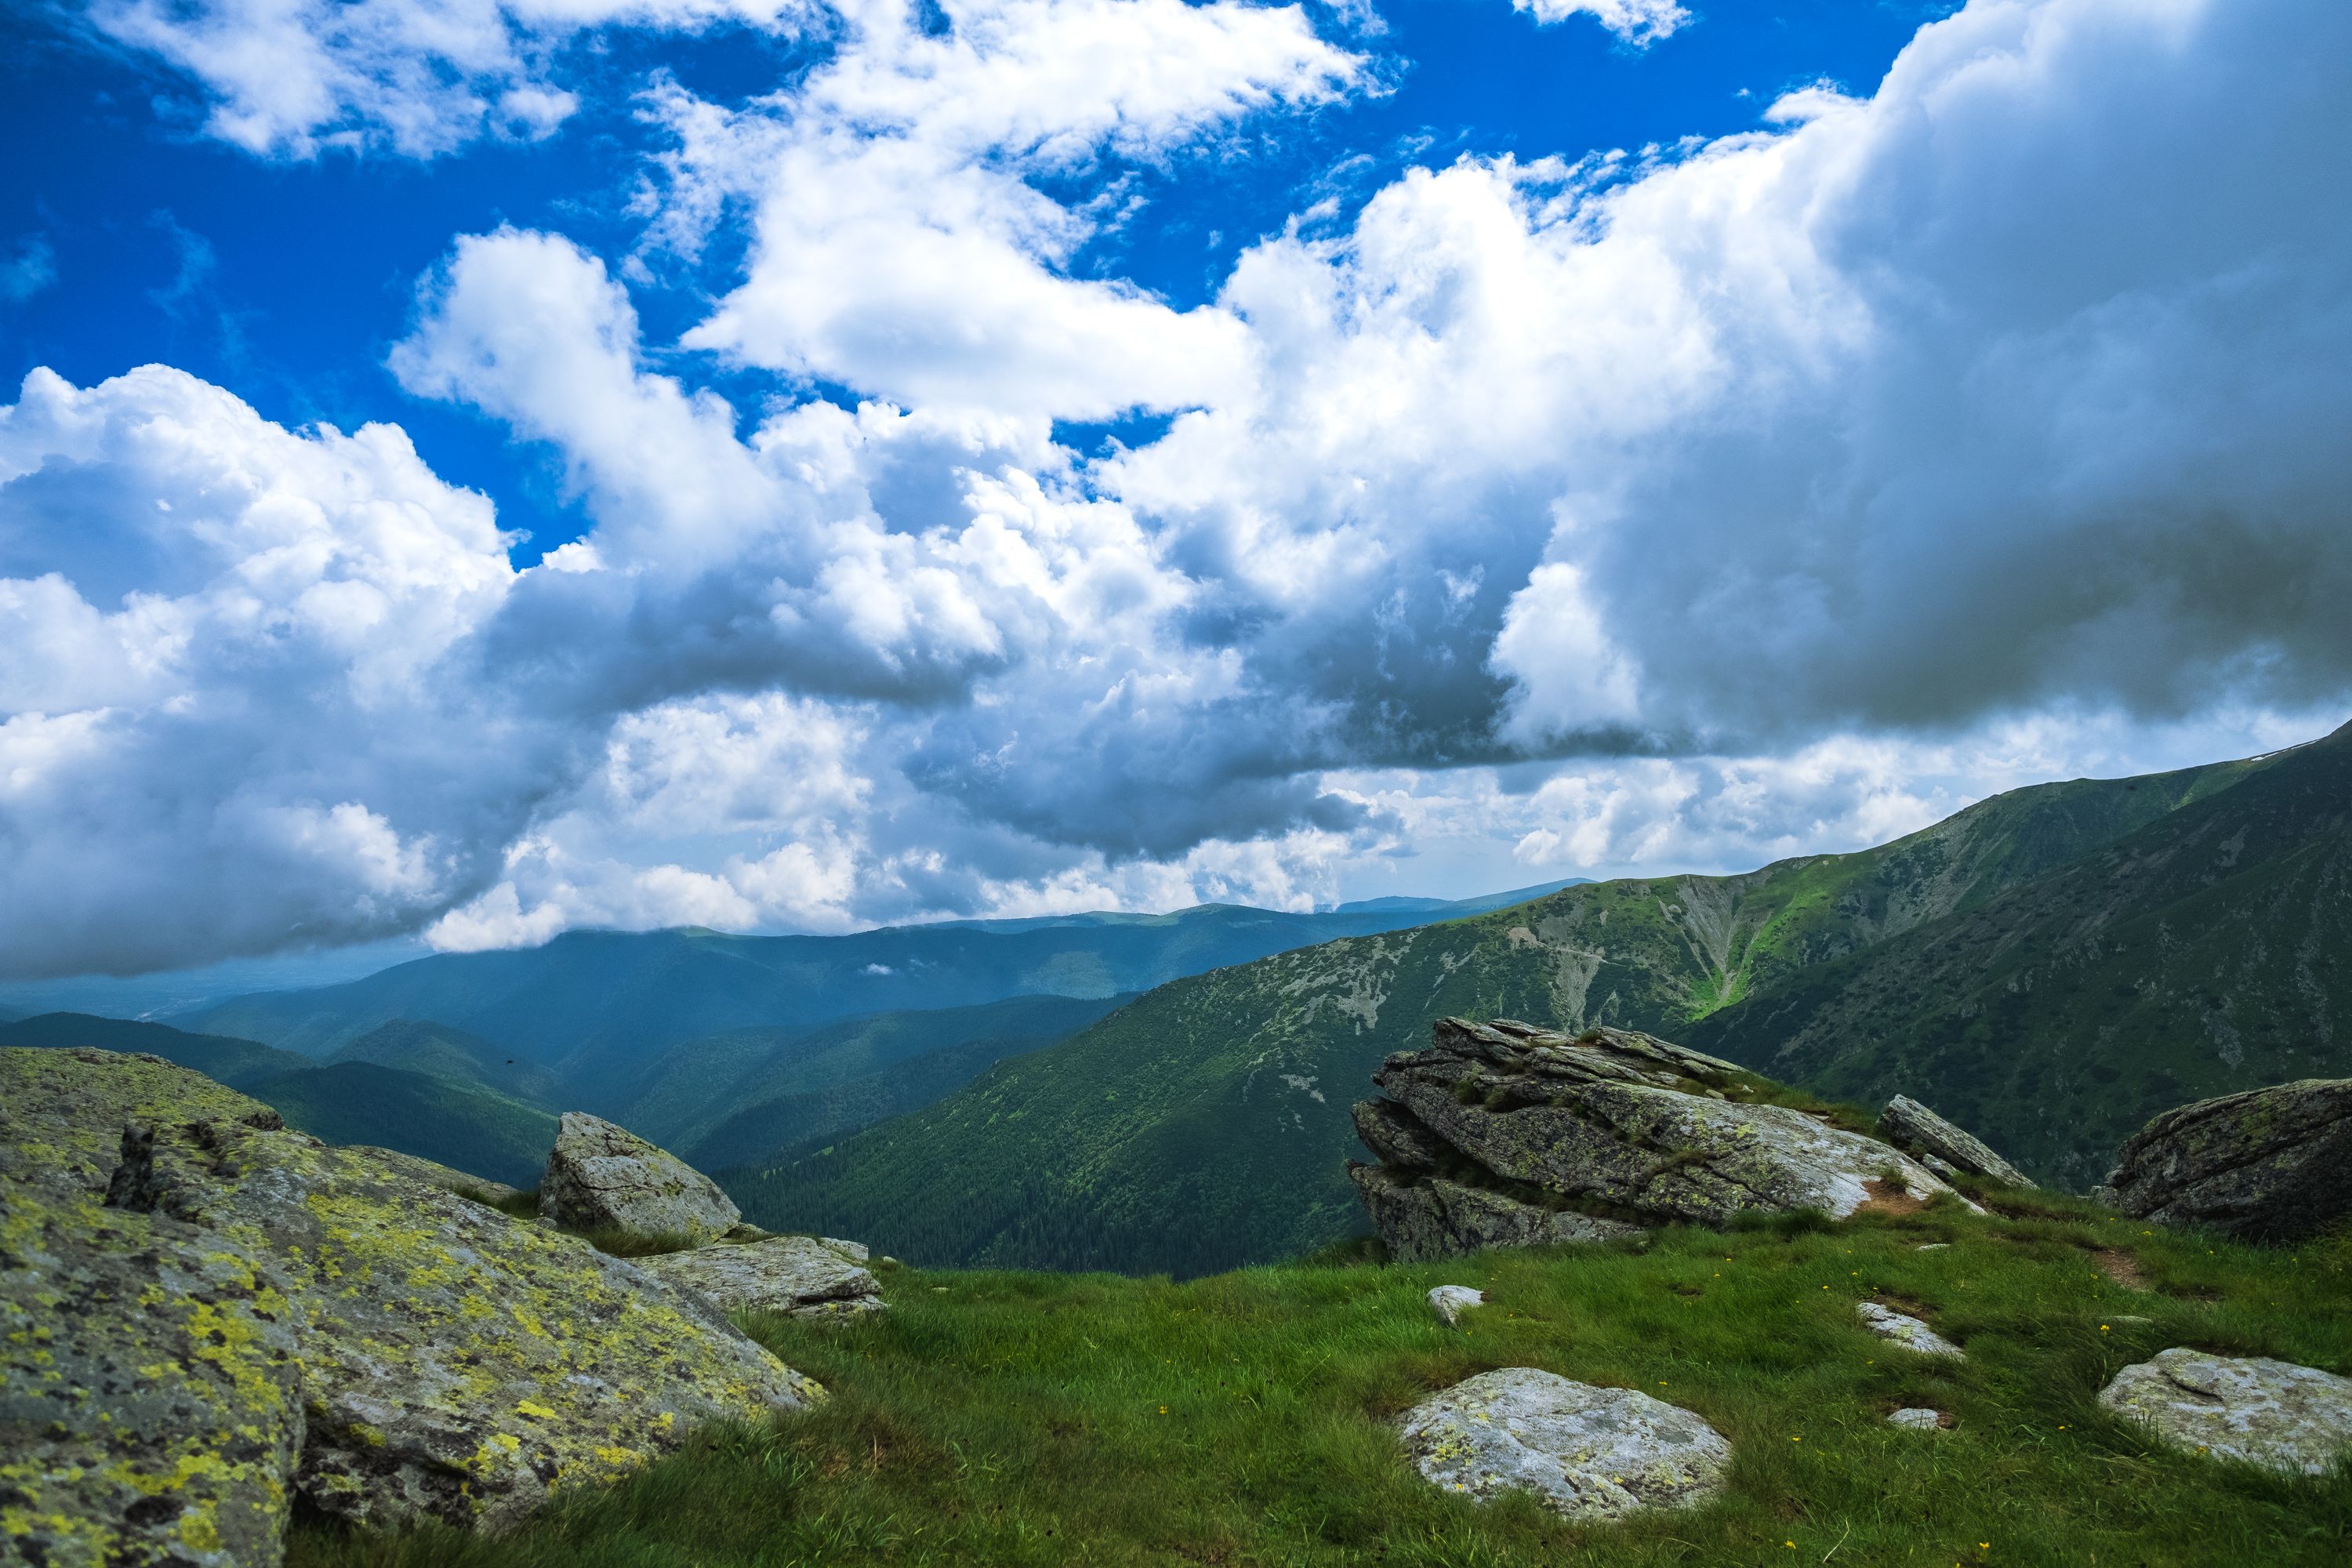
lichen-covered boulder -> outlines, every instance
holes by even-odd
[[[1391,1056],[1372,1077],[1390,1099],[1357,1108],[1358,1131],[1388,1164],[1352,1168],[1357,1188],[1397,1257],[1430,1257],[1472,1246],[1544,1238],[1533,1216],[1575,1207],[1597,1208],[1630,1225],[1685,1222],[1721,1226],[1741,1214],[1816,1209],[1839,1218],[1880,1202],[1916,1204],[1952,1192],[1933,1172],[1891,1145],[1794,1109],[1755,1101],[1760,1086],[1736,1065],[1633,1032],[1598,1027],[1573,1037],[1504,1019],[1484,1025],[1449,1017],[1434,1025],[1431,1049]],[[1535,1194],[1535,1205],[1503,1194]]]
[[[160,1058],[81,1049],[0,1051],[0,1561],[74,1568],[143,1564],[242,1568],[278,1563],[304,1429],[296,1324],[286,1279],[269,1263],[222,1238],[168,1219],[103,1206],[123,1119],[178,1103],[275,1123],[267,1108]]]
[[[2127,1214],[2165,1223],[2207,1225],[2250,1240],[2287,1241],[2315,1234],[2352,1213],[2352,1079],[2306,1079],[2200,1101],[2159,1115],[2125,1144],[2100,1195]]]
[[[1965,1359],[1965,1351],[1940,1335],[1924,1321],[1872,1301],[1857,1302],[1857,1312],[1866,1329],[1872,1332],[1926,1356],[1948,1359]]]
[[[1938,1159],[1960,1172],[2014,1186],[2032,1188],[2036,1184],[1979,1139],[1915,1100],[1897,1094],[1881,1114],[1881,1125],[1894,1143],[1930,1163]]]
[[[2146,1423],[2169,1446],[2294,1474],[2320,1476],[2352,1450],[2352,1379],[2273,1359],[2228,1357],[2177,1347],[2121,1371],[2098,1395],[2102,1406]]]
[[[1484,1502],[1507,1489],[1528,1491],[1570,1521],[1611,1521],[1643,1509],[1689,1507],[1722,1491],[1731,1456],[1730,1444],[1700,1416],[1633,1390],[1591,1386],[1534,1369],[1505,1368],[1474,1376],[1411,1409],[1399,1426],[1406,1447],[1423,1476],[1442,1488]]]
[[[568,1112],[561,1118],[558,1138],[546,1165],[540,1191],[541,1214],[562,1226],[581,1230],[607,1229],[639,1237],[684,1237],[695,1242],[716,1240],[741,1220],[740,1210],[712,1181],[677,1157],[611,1122],[584,1113]]]
[[[293,1133],[215,1121],[163,1122],[128,1134],[110,1192],[116,1205],[193,1224],[297,1272],[308,1430],[296,1487],[307,1501],[327,1513],[378,1527],[428,1516],[492,1530],[515,1522],[555,1491],[615,1478],[682,1442],[697,1425],[800,1406],[821,1395],[814,1384],[776,1362],[700,1297],[670,1287],[577,1239],[396,1174],[374,1158]]]
[[[1356,1163],[1347,1170],[1392,1258],[1405,1263],[1463,1256],[1486,1247],[1555,1245],[1627,1239],[1645,1235],[1644,1227],[1568,1209],[1556,1210],[1440,1176],[1395,1172],[1388,1167]]]
[[[865,1247],[854,1258],[842,1244],[806,1236],[778,1236],[740,1244],[721,1244],[635,1260],[645,1272],[705,1297],[723,1311],[753,1310],[811,1318],[846,1319],[884,1310],[875,1277],[863,1266]]]
[[[495,1206],[521,1197],[521,1191],[509,1184],[487,1180],[425,1158],[373,1145],[343,1145],[372,1159],[399,1175]]]

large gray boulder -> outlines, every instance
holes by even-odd
[[[714,1182],[668,1152],[611,1122],[584,1113],[563,1113],[557,1140],[547,1163],[540,1189],[541,1214],[559,1226],[576,1230],[607,1230],[639,1239],[682,1239],[689,1245],[716,1239],[740,1222],[740,1212]]]
[[[1899,1094],[1888,1102],[1881,1115],[1881,1125],[1893,1142],[1929,1163],[1939,1159],[1956,1170],[2012,1186],[2032,1188],[2036,1184],[1979,1140],[1921,1103]]]
[[[1389,1057],[1373,1079],[1389,1098],[1356,1108],[1359,1131],[1384,1164],[1350,1167],[1359,1192],[1394,1256],[1431,1258],[1476,1246],[1548,1239],[1559,1224],[1591,1230],[1562,1211],[1596,1211],[1621,1227],[1684,1222],[1722,1226],[1740,1214],[1815,1209],[1841,1218],[1869,1205],[1914,1205],[1952,1190],[1932,1172],[1892,1145],[1794,1109],[1753,1101],[1758,1081],[1733,1064],[1630,1031],[1593,1029],[1573,1037],[1507,1020],[1482,1025],[1451,1017],[1436,1022],[1431,1049]]]
[[[2306,1079],[2196,1102],[2159,1115],[2125,1144],[2100,1195],[2127,1214],[2165,1223],[2207,1225],[2248,1240],[2287,1241],[2315,1234],[2352,1212],[2352,1079]]]
[[[1728,1441],[1696,1415],[1633,1390],[1592,1386],[1532,1368],[1505,1368],[1474,1376],[1412,1408],[1399,1423],[1404,1445],[1421,1473],[1435,1485],[1482,1502],[1505,1490],[1523,1490],[1571,1521],[1612,1521],[1643,1509],[1689,1508],[1722,1491],[1732,1454]]]
[[[2098,1396],[2104,1406],[2147,1424],[2168,1446],[2295,1474],[2320,1476],[2352,1451],[2352,1380],[2306,1367],[2266,1358],[2233,1358],[2176,1347],[2121,1371]]]
[[[777,1236],[739,1244],[722,1244],[636,1259],[639,1268],[674,1285],[698,1292],[723,1311],[753,1310],[808,1318],[842,1319],[881,1311],[885,1306],[874,1276],[864,1267],[866,1248],[806,1236]]]
[[[554,1492],[614,1478],[683,1443],[698,1425],[805,1405],[822,1392],[735,1330],[704,1297],[661,1282],[581,1241],[404,1176],[374,1155],[284,1131],[274,1112],[169,1063],[100,1051],[0,1052],[0,1444],[49,1563],[271,1563],[292,1500],[359,1523],[386,1526],[429,1517],[483,1529],[509,1525]]]

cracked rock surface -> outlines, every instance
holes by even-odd
[[[2098,1395],[2102,1406],[2146,1423],[2169,1446],[2294,1474],[2321,1476],[2352,1448],[2352,1379],[2269,1358],[2224,1356],[2177,1347],[2121,1371]]]
[[[1923,1202],[1952,1190],[1927,1166],[1885,1142],[1832,1126],[1800,1110],[1734,1100],[1753,1079],[1736,1065],[1633,1032],[1597,1027],[1572,1037],[1504,1019],[1483,1025],[1448,1017],[1434,1024],[1431,1049],[1391,1056],[1372,1078],[1387,1097],[1355,1108],[1359,1133],[1382,1163],[1351,1165],[1350,1175],[1392,1256],[1405,1259],[1449,1256],[1487,1246],[1613,1238],[1664,1222],[1722,1226],[1739,1215],[1812,1208],[1840,1218],[1880,1201]]]
[[[541,1177],[541,1215],[575,1231],[609,1229],[640,1238],[684,1237],[698,1243],[716,1240],[741,1221],[740,1210],[710,1179],[664,1150],[611,1122],[585,1113],[567,1112],[561,1117],[558,1137]]]
[[[759,1310],[808,1318],[845,1318],[885,1310],[875,1278],[864,1266],[867,1250],[861,1246],[806,1236],[775,1236],[740,1244],[723,1244],[634,1260],[641,1269],[666,1281],[700,1293],[723,1311]]]
[[[2284,1241],[2315,1234],[2352,1212],[2352,1079],[2306,1079],[2200,1101],[2162,1114],[2126,1142],[2100,1195],[2127,1214],[2165,1223],[2208,1225],[2245,1239]]]
[[[1689,1507],[1705,1501],[1723,1490],[1731,1456],[1729,1442],[1697,1415],[1633,1390],[1591,1386],[1532,1368],[1504,1368],[1474,1376],[1412,1408],[1399,1423],[1405,1447],[1423,1476],[1443,1489],[1485,1502],[1502,1490],[1526,1490],[1570,1521],[1612,1521],[1641,1510]]]

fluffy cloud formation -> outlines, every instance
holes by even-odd
[[[577,108],[576,97],[558,83],[553,57],[564,44],[593,29],[614,26],[692,32],[730,21],[772,30],[798,24],[804,13],[801,0],[90,0],[89,22],[115,42],[148,52],[195,80],[210,100],[207,132],[256,154],[310,157],[324,148],[389,151],[415,158],[446,153],[485,133],[535,140],[551,132]]]
[[[1584,14],[1622,39],[1641,47],[1669,36],[1693,20],[1691,13],[1676,0],[1511,0],[1515,9],[1532,14],[1539,24],[1554,24]]]
[[[1797,93],[1757,132],[1644,157],[1478,158],[1406,172],[1345,224],[1302,223],[1244,250],[1214,301],[1190,310],[1070,263],[1118,210],[1126,173],[1176,163],[1240,125],[1377,89],[1298,10],[1157,0],[1004,0],[927,13],[879,2],[844,8],[835,51],[788,92],[729,108],[658,84],[644,249],[614,267],[560,235],[508,228],[456,241],[390,363],[410,394],[477,409],[557,456],[593,528],[526,572],[510,570],[487,503],[431,476],[395,429],[283,431],[221,391],[152,367],[82,392],[39,374],[0,421],[0,943],[22,971],[137,965],[423,928],[454,949],[539,940],[573,923],[838,928],[928,915],[1330,898],[1349,868],[1445,855],[1504,881],[1591,871],[1716,869],[1888,837],[2013,783],[2197,760],[2308,733],[2352,685],[2352,544],[2339,499],[2352,488],[2352,212],[2334,194],[2351,127],[2352,11],[2311,0],[1982,0],[1921,32],[1870,99]],[[722,254],[749,247],[681,342],[648,341],[629,282]],[[1171,413],[1164,436],[1090,461],[1053,441],[1055,421]],[[1581,6],[1630,39],[1662,33],[1678,6]],[[768,395],[754,409],[697,383],[713,363]]]
[[[436,479],[395,427],[289,434],[227,395],[181,373],[152,365],[83,392],[37,371],[0,417],[0,937],[16,973],[62,973],[100,963],[121,970],[409,930],[483,881],[479,859],[525,826],[545,757],[499,713],[478,703],[465,648],[500,607],[513,577],[488,501]]]
[[[751,205],[754,247],[744,279],[686,342],[792,376],[837,381],[900,405],[981,418],[1104,419],[1128,411],[1214,404],[1234,395],[1248,376],[1247,334],[1230,313],[1206,308],[1181,313],[1130,285],[1069,276],[1063,266],[1103,220],[1046,196],[1033,177],[1086,174],[1106,157],[1150,161],[1257,110],[1311,108],[1360,84],[1362,62],[1318,38],[1300,8],[1178,0],[1002,0],[946,7],[951,26],[931,34],[907,0],[858,0],[842,6],[846,33],[833,61],[795,89],[730,113],[671,88],[659,96],[659,116],[678,140],[664,196],[665,238],[690,249],[730,203]]]

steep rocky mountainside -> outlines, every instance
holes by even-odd
[[[1384,1056],[1417,1047],[1437,1016],[1517,1017],[1570,1031],[1598,1023],[1665,1035],[1799,1083],[1861,1097],[1913,1091],[1988,1138],[2032,1174],[2090,1182],[2104,1172],[2054,1161],[2052,1139],[2017,1121],[2014,1100],[1984,1096],[1888,1044],[1835,1073],[1817,1056],[1780,1057],[1802,1019],[1773,1025],[1765,1001],[1826,966],[1864,963],[1875,948],[1930,949],[1946,930],[1998,932],[2033,904],[2016,891],[2071,867],[2124,863],[2097,858],[2173,817],[2221,825],[2252,782],[2273,781],[2249,801],[2302,798],[2309,810],[2240,844],[2237,867],[2304,865],[2301,834],[2326,836],[2328,793],[2347,742],[2342,735],[2289,753],[2135,779],[2073,782],[2013,791],[1875,850],[1785,861],[1743,876],[1631,879],[1575,887],[1511,910],[1286,953],[1165,985],[1060,1046],[1004,1064],[940,1103],[785,1166],[730,1173],[730,1189],[761,1222],[851,1229],[903,1256],[926,1261],[1205,1271],[1304,1252],[1357,1228],[1357,1207],[1339,1171],[1356,1144],[1346,1110]],[[2130,1084],[2079,1137],[2105,1155],[2145,1115],[2209,1087],[2183,1079],[2184,1093]],[[2281,1072],[2247,1061],[2221,1066],[2230,1088],[2324,1070],[2310,1061]],[[2177,944],[2250,941],[2190,924],[2184,906],[2166,940]],[[2352,1023],[2332,994],[2316,1006],[2350,1038]],[[1965,964],[1917,981],[1956,994]],[[2137,949],[2148,971],[2164,972],[2160,951]]]
[[[2076,860],[1848,959],[1796,976],[1685,1031],[1688,1042],[1834,1095],[1874,1101],[1894,1091],[1916,1092],[1964,1123],[1980,1128],[2031,1173],[2079,1190],[2102,1178],[2120,1140],[2153,1115],[2189,1100],[2300,1078],[2342,1076],[2352,1058],[2352,728],[2277,756],[2228,791],[2202,797]]]

